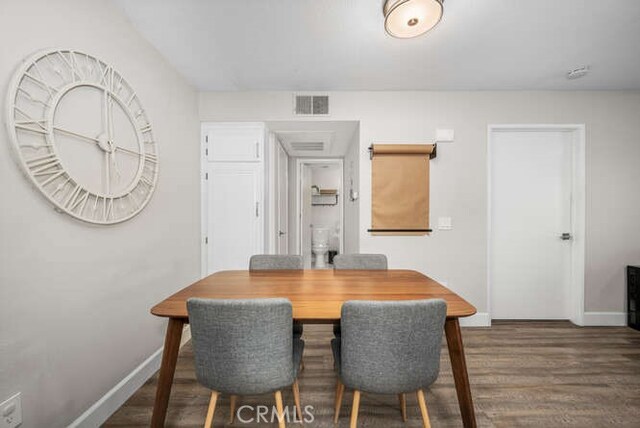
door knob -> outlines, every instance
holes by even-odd
[[[278,235],[281,236],[286,235],[286,232],[280,231],[279,230]]]
[[[571,233],[564,232],[566,233],[562,233],[560,237],[563,240],[571,240],[572,238],[572,237]]]

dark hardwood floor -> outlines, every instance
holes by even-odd
[[[625,328],[579,328],[567,322],[495,322],[491,328],[464,328],[463,336],[478,425],[483,427],[640,427],[640,332]],[[332,335],[330,326],[305,326],[305,369],[299,377],[302,406],[313,406],[314,421],[305,425],[332,427],[335,376],[329,342]],[[191,347],[189,343],[181,350],[167,417],[167,427],[203,427],[210,393],[196,382]],[[363,394],[360,406],[359,427],[421,427],[421,418],[415,395],[407,395],[408,422],[402,423],[397,397]],[[446,347],[443,346],[440,377],[426,395],[427,403],[433,427],[461,427],[461,422]],[[157,378],[155,375],[109,419],[105,427],[149,426]],[[214,426],[227,426],[229,397],[223,397],[217,404]],[[256,397],[241,397],[238,405],[273,405],[273,394]],[[339,426],[348,427],[352,395],[350,391],[345,391]],[[291,390],[284,393],[285,406],[294,406]],[[235,421],[234,426],[249,427],[259,425]]]

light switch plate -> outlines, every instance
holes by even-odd
[[[438,217],[438,229],[441,230],[451,230],[452,228],[452,221],[451,217]]]
[[[453,142],[454,140],[454,130],[452,129],[436,129],[436,136],[435,140],[437,143],[448,142]]]
[[[19,427],[22,423],[21,393],[18,393],[13,396],[7,400],[0,404],[0,428],[12,428]]]

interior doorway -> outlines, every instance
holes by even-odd
[[[582,126],[509,126],[489,127],[489,165],[488,266],[489,306],[491,319],[570,319],[577,324],[582,324],[584,297],[584,130]]]
[[[268,230],[269,252],[276,254],[298,254],[303,256],[306,268],[323,268],[330,268],[332,256],[337,253],[357,253],[359,249],[359,164],[361,155],[359,121],[292,120],[266,122],[270,137],[270,153],[267,165],[269,178],[267,203],[269,207]],[[315,258],[321,251],[324,242],[326,249],[321,258]],[[314,254],[313,225],[317,229]],[[288,186],[288,194],[283,194]]]
[[[305,268],[331,268],[334,254],[344,253],[344,202],[343,159],[297,159],[298,181],[298,199],[299,235],[298,245],[299,253],[303,256]]]

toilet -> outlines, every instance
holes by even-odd
[[[329,249],[329,228],[323,227],[313,227],[312,236],[312,251],[315,256],[315,268],[326,268],[325,257]]]

